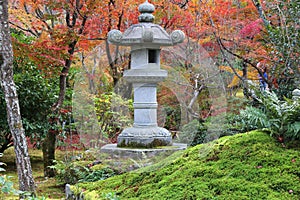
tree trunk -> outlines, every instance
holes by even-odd
[[[43,156],[44,172],[44,176],[47,177],[54,177],[55,175],[55,170],[49,167],[50,166],[54,165],[55,155],[55,149],[56,135],[56,131],[54,130],[49,130],[44,141],[42,145]]]
[[[43,142],[43,146],[42,150],[43,152],[44,174],[45,177],[54,177],[55,175],[54,170],[49,168],[49,166],[55,165],[54,164],[53,160],[55,160],[55,148],[56,134],[53,133],[53,130],[49,130],[47,133],[45,138]],[[67,76],[68,76],[72,61],[71,58],[73,56],[77,42],[78,41],[72,41],[74,42],[70,43],[68,52],[70,57],[69,59],[66,59],[65,65],[62,70],[60,75],[59,88],[60,88],[59,95],[57,102],[52,106],[53,114],[58,115],[60,109],[64,101],[67,85]],[[50,123],[57,123],[56,119]]]
[[[258,12],[261,19],[263,20],[264,24],[266,27],[270,25],[270,23],[267,19],[265,14],[263,10],[263,8],[259,0],[252,0],[252,1]]]
[[[2,87],[6,103],[7,117],[8,122],[11,133],[14,140],[14,148],[16,156],[16,163],[19,182],[19,187],[21,191],[28,191],[33,193],[35,192],[35,188],[30,161],[25,134],[22,123],[21,118],[18,98],[15,84],[13,78],[13,54],[11,41],[8,22],[8,0],[0,0],[0,67],[1,65],[0,72],[1,87]]]
[[[71,69],[72,60],[78,40],[77,39],[70,42],[69,47],[68,53],[70,57],[66,59],[65,64],[65,65],[62,70],[60,75],[59,88],[60,86],[59,96],[57,101],[52,107],[54,113],[59,113],[59,110],[64,102],[67,84],[67,77],[69,73],[70,67]],[[43,150],[43,151],[44,173],[45,177],[53,177],[55,172],[51,169],[48,167],[54,165],[53,161],[55,158],[55,146],[56,134],[51,133],[51,130],[48,132],[44,141]],[[74,13],[72,20],[68,11],[66,14],[66,18],[67,26],[70,28],[74,28],[78,15]],[[78,31],[78,35],[82,34],[87,20],[87,16],[84,15],[79,29]],[[79,1],[76,1],[76,12],[81,9],[79,3]]]
[[[244,96],[248,97],[247,98],[251,97],[251,95],[249,91],[249,85],[247,79],[248,81],[248,70],[247,65],[244,61],[242,64],[242,72],[243,72],[242,76],[244,81],[243,82],[243,92]]]

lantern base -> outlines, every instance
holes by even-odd
[[[130,127],[132,128],[127,128],[123,130],[121,134],[118,137],[118,142],[117,146],[120,147],[145,148],[152,148],[160,146],[168,146],[172,145],[172,137],[170,133],[167,129],[159,127]]]

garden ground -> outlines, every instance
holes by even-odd
[[[76,194],[84,193],[86,199],[106,199],[107,194],[113,194],[119,197],[119,199],[160,199],[227,199],[276,199],[280,200],[285,199],[300,200],[300,153],[299,149],[285,147],[266,133],[257,131],[252,132],[223,137],[211,143],[198,145],[188,149],[182,153],[178,152],[156,164],[127,173],[96,182],[81,183],[71,187]],[[30,149],[34,177],[37,185],[37,192],[39,196],[43,196],[49,199],[60,199],[64,198],[64,186],[60,184],[54,179],[43,179],[42,153],[38,150]],[[17,182],[16,168],[14,162],[14,153],[12,148],[6,151],[2,160],[7,163],[6,169],[8,174],[13,176],[12,181]],[[65,154],[75,152],[57,151],[57,159],[62,159]],[[10,196],[3,199],[16,199],[18,198]]]
[[[60,200],[65,198],[64,190],[64,185],[59,184],[54,178],[45,179],[43,175],[43,165],[42,150],[34,149],[30,148],[29,152],[31,159],[33,174],[37,188],[37,194],[39,197],[43,196],[49,199],[58,199]],[[7,164],[4,167],[6,171],[5,174],[12,177],[10,180],[14,182],[14,187],[18,189],[18,179],[16,171],[14,148],[10,148],[4,152],[4,156],[0,159]],[[9,195],[9,196],[0,197],[1,200],[15,200],[20,199],[16,196]],[[61,160],[63,156],[67,152],[58,150],[56,152],[56,157]]]

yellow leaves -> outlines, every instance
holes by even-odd
[[[239,80],[238,76],[235,75],[232,80],[231,83],[226,87],[231,88],[237,86],[240,84],[240,78]],[[240,72],[237,73],[241,76],[243,74]]]
[[[9,20],[15,24],[22,26],[25,26],[27,28],[31,25],[33,20],[34,16],[30,14],[27,14],[24,10],[20,9],[13,9],[9,8],[9,14],[10,18]]]
[[[49,34],[47,32],[43,31],[40,35],[38,39],[36,40],[39,42],[45,41],[49,40]]]
[[[211,36],[207,36],[207,37],[200,39],[199,40],[199,44],[201,45],[207,43],[211,41]]]
[[[221,71],[225,71],[234,74],[234,75],[231,82],[230,83],[227,87],[230,88],[237,86],[240,84],[240,80],[238,76],[235,73],[235,72],[240,76],[242,77],[243,76],[243,72],[241,70],[237,69],[236,68],[234,73],[234,71],[231,67],[227,66],[219,66],[219,68]],[[253,81],[258,80],[258,72],[253,68],[248,68],[247,77],[248,80],[252,80]]]
[[[219,66],[219,69],[222,71],[226,71],[232,73],[233,73],[233,71],[231,67],[227,66]]]
[[[198,5],[199,4],[199,0],[193,0],[191,1],[194,5]]]

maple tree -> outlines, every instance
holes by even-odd
[[[259,75],[262,77],[263,68],[256,64],[260,62],[266,67],[269,74],[269,79],[265,80],[268,84],[270,89],[276,90],[286,86],[290,82],[298,82],[295,80],[299,75],[299,67],[298,63],[299,48],[297,40],[299,27],[298,17],[299,13],[298,5],[293,2],[287,1],[265,1],[261,3],[255,0],[251,1],[247,0],[241,1],[228,1],[224,0],[216,2],[200,1],[196,2],[196,7],[194,16],[200,16],[196,19],[201,23],[199,32],[200,42],[210,53],[217,61],[220,66],[225,65],[229,66],[231,71],[235,76],[233,82],[237,83],[237,78],[241,80],[245,88],[247,88],[247,81],[257,79]]]
[[[242,81],[243,87],[246,89],[243,91],[248,91],[248,80],[255,79],[255,74],[262,74],[262,71],[257,67],[256,63],[267,57],[265,48],[263,46],[261,41],[262,33],[261,21],[260,21],[253,5],[251,1],[232,2],[228,1],[222,1],[213,7],[211,12],[213,16],[209,16],[211,29],[214,36],[215,44],[219,47],[223,63],[221,60],[220,65],[225,64],[231,67],[231,71],[236,75],[233,77],[237,77]],[[248,96],[247,92],[244,93]]]
[[[26,55],[38,64],[45,74],[50,75],[54,74],[59,76],[59,83],[60,87],[59,96],[56,103],[52,106],[53,112],[58,113],[64,100],[67,84],[67,79],[75,52],[82,48],[91,48],[92,42],[87,45],[87,39],[91,36],[96,24],[92,22],[96,16],[94,12],[101,3],[106,3],[101,1],[53,1],[25,1],[13,2],[10,9],[11,15],[10,23],[15,27],[29,34],[34,38],[33,42],[27,44],[15,42],[15,49],[16,53]],[[53,164],[55,147],[55,133],[49,131],[44,142],[43,147],[45,171],[45,176],[54,176],[54,171],[47,167]],[[86,29],[91,31],[87,33]],[[54,117],[52,121],[58,118]]]

